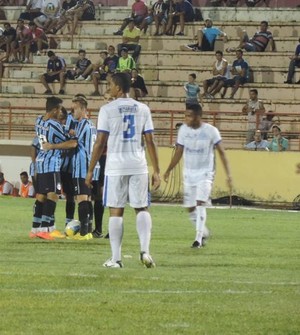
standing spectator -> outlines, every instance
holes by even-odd
[[[216,51],[215,56],[216,56],[216,60],[213,64],[213,68],[212,72],[213,76],[211,79],[204,80],[203,83],[203,96],[204,96],[209,99],[212,99],[216,93],[218,93],[221,88],[222,87],[218,88],[220,82],[225,82],[223,81],[229,78],[229,69],[227,60],[223,57],[223,52],[221,51]]]
[[[124,46],[121,50],[121,56],[118,61],[118,64],[116,70],[118,72],[131,72],[132,69],[136,68],[136,65],[134,60],[128,53],[128,49],[125,47]]]
[[[223,37],[224,42],[227,42],[227,36],[225,32],[221,30],[217,27],[213,26],[213,23],[211,19],[206,19],[205,22],[205,27],[198,30],[197,37],[196,35],[197,43],[193,44],[185,45],[181,46],[181,50],[184,51],[214,51],[214,47],[217,37]]]
[[[49,58],[47,66],[47,73],[43,74],[40,78],[43,85],[46,89],[47,90],[43,93],[46,94],[52,94],[52,91],[49,86],[48,83],[52,83],[56,80],[60,82],[60,87],[59,94],[63,94],[65,93],[64,89],[65,81],[65,73],[66,65],[65,60],[61,57],[56,56],[54,52],[50,50],[47,54]]]
[[[88,67],[92,64],[90,60],[86,57],[86,51],[82,49],[81,48],[78,52],[78,56],[79,56],[75,66],[72,70],[68,70],[66,75],[68,79],[81,81],[86,79],[88,75],[90,75],[92,71],[92,68],[90,71],[86,71]]]
[[[157,150],[153,137],[153,124],[149,107],[128,97],[131,82],[128,75],[124,73],[117,73],[112,76],[111,89],[111,95],[115,100],[101,107],[98,118],[98,135],[94,147],[91,161],[86,179],[86,183],[90,186],[94,168],[107,144],[107,158],[106,162],[104,194],[105,204],[109,209],[110,213],[109,224],[109,233],[112,257],[104,263],[104,267],[113,268],[123,268],[121,250],[123,231],[123,219],[124,209],[128,200],[136,213],[136,226],[140,242],[140,260],[148,269],[155,266],[149,251],[151,235],[152,220],[148,208],[149,201],[148,196],[148,171],[144,148],[145,142],[153,167],[152,185],[156,189],[160,186],[160,180]]]
[[[200,93],[200,89],[199,85],[195,82],[196,80],[196,75],[195,73],[191,73],[188,77],[188,84],[187,82],[184,86],[184,89],[186,93],[186,104],[198,104],[198,96],[199,98],[202,106],[203,104],[202,97]]]
[[[184,193],[184,206],[188,210],[191,222],[195,226],[196,234],[195,239],[191,247],[194,248],[201,248],[204,244],[203,239],[205,238],[206,222],[206,208],[209,202],[215,173],[215,149],[218,151],[226,173],[228,185],[231,191],[232,187],[232,183],[228,161],[222,144],[221,136],[217,128],[201,120],[202,116],[202,110],[200,105],[188,105],[186,110],[185,117],[186,123],[182,125],[179,129],[175,153],[164,175],[164,179],[167,183],[170,173],[179,162],[182,156],[184,157],[183,177]]]
[[[121,51],[124,47],[128,49],[128,51],[133,51],[132,57],[136,63],[141,50],[141,46],[139,44],[140,37],[141,33],[140,29],[135,26],[135,23],[133,19],[129,19],[128,25],[123,32],[122,43],[117,46],[118,51],[118,55],[121,56]]]
[[[21,13],[19,19],[25,20],[28,21],[33,21],[34,19],[42,14],[41,10],[43,6],[43,0],[28,0],[26,7],[26,11]]]
[[[251,89],[249,92],[250,99],[249,100],[244,106],[242,110],[242,114],[247,114],[247,125],[248,131],[247,129],[246,143],[248,143],[252,141],[256,130],[259,129],[263,118],[263,114],[265,113],[265,109],[264,105],[262,101],[258,99],[258,93],[257,89]]]
[[[119,30],[114,33],[114,35],[122,35],[123,33],[123,31],[130,21],[132,18],[137,26],[139,26],[146,17],[148,13],[148,9],[144,2],[140,0],[135,0],[135,1],[132,6],[132,10],[130,18],[125,18]]]
[[[178,21],[180,25],[180,32],[175,35],[179,36],[183,36],[184,35],[184,31],[185,23],[188,22],[193,22],[194,20],[194,16],[195,16],[193,7],[191,3],[187,0],[178,0],[175,6],[175,12],[169,14],[168,22],[166,30],[170,31],[173,24],[177,25]],[[171,35],[173,34],[171,33],[167,33]]]
[[[26,45],[25,48],[25,59],[29,59],[29,55],[31,51],[31,53],[37,53],[35,54],[39,56],[42,54],[42,50],[48,49],[49,46],[47,37],[42,28],[38,28],[34,22],[29,22],[30,35],[29,40]]]
[[[19,196],[24,198],[28,198],[28,197],[32,198],[35,196],[35,192],[33,184],[29,181],[29,177],[27,172],[25,171],[23,172],[21,172],[20,177],[21,183],[19,192]]]
[[[299,39],[299,43],[296,48],[295,53],[293,56],[289,56],[290,60],[289,68],[288,72],[287,79],[284,83],[288,84],[292,84],[293,83],[293,79],[295,72],[296,67],[300,68],[300,37]],[[299,79],[296,83],[296,84],[300,84],[300,80]]]
[[[240,43],[238,47],[236,48],[229,48],[225,50],[228,52],[233,52],[237,50],[238,49],[244,49],[249,52],[264,52],[270,41],[271,45],[272,51],[276,52],[276,47],[274,39],[272,34],[268,29],[268,22],[266,21],[261,21],[260,27],[260,31],[256,32],[250,40],[246,31],[243,31],[241,36],[240,39]]]
[[[13,185],[4,179],[4,175],[3,172],[0,172],[0,195],[12,195],[13,193]]]
[[[273,125],[272,128],[273,138],[269,144],[268,147],[269,150],[275,152],[279,152],[288,150],[289,143],[287,139],[281,135],[281,128],[277,125]]]
[[[143,77],[139,74],[137,69],[132,69],[131,74],[131,86],[129,94],[131,98],[138,100],[139,97],[145,97],[148,93]]]
[[[267,150],[269,143],[267,140],[262,139],[262,135],[260,130],[256,130],[254,136],[254,141],[252,141],[246,144],[244,147],[247,150],[259,151],[262,150]]]

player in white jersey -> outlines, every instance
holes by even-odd
[[[214,149],[216,148],[219,153],[227,175],[228,184],[231,190],[232,184],[229,166],[221,141],[221,137],[217,128],[209,124],[202,122],[201,118],[202,114],[202,110],[200,105],[187,105],[185,117],[185,123],[179,129],[175,153],[164,175],[164,179],[167,183],[171,171],[178,163],[183,155],[184,161],[183,175],[184,193],[184,205],[189,211],[190,218],[196,229],[196,237],[191,247],[198,248],[204,245],[203,240],[205,230],[206,216],[206,206],[210,198],[215,172],[215,164]]]
[[[128,74],[124,73],[113,74],[110,89],[111,95],[115,100],[101,107],[98,118],[98,135],[95,143],[86,181],[90,187],[91,183],[93,170],[107,143],[107,158],[106,162],[103,201],[105,206],[109,207],[110,212],[109,227],[109,234],[112,253],[112,257],[102,265],[106,267],[118,268],[123,267],[121,259],[121,247],[123,232],[123,214],[128,198],[131,207],[136,210],[136,225],[140,243],[140,260],[148,268],[155,266],[149,252],[151,234],[152,220],[147,208],[149,203],[148,190],[148,169],[145,154],[144,142],[145,142],[153,167],[152,185],[156,190],[160,184],[159,168],[157,152],[153,137],[153,126],[150,109],[146,105],[128,97],[131,83]]]

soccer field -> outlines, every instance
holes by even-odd
[[[125,231],[123,243],[123,269],[105,269],[101,264],[110,257],[109,240],[97,239],[89,241],[77,241],[63,240],[53,241],[32,240],[28,238],[31,222],[33,199],[0,197],[1,224],[0,263],[0,307],[0,334],[143,334],[255,334],[300,334],[300,226],[299,213],[293,212],[238,209],[208,209],[208,225],[213,235],[204,249],[190,249],[194,236],[194,231],[183,208],[179,206],[152,205],[153,229],[151,253],[158,266],[153,269],[144,268],[138,261],[139,249],[133,210],[127,208],[125,216]],[[58,228],[64,229],[64,202],[60,201],[57,208],[56,220]],[[106,211],[104,225],[106,233],[107,217]]]

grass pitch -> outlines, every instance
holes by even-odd
[[[158,266],[154,269],[146,269],[138,262],[139,248],[133,211],[127,207],[125,217],[125,232],[123,245],[124,269],[104,269],[101,264],[110,256],[109,240],[100,239],[85,241],[55,241],[29,240],[28,235],[31,224],[32,207],[34,200],[0,197],[1,226],[0,259],[0,334],[123,334],[153,334],[157,335],[164,334],[278,334],[291,335],[300,334],[300,226],[299,213],[291,212],[249,210],[243,209],[208,209],[208,225],[214,234],[206,247],[198,250],[190,249],[195,234],[186,212],[179,206],[152,206],[153,228],[151,252]],[[64,229],[64,202],[60,201],[57,208],[56,220],[58,228]],[[107,228],[107,211],[103,225]]]

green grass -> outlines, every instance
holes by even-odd
[[[300,226],[299,213],[274,211],[261,211],[241,209],[208,209],[208,224],[214,234],[206,248],[196,250],[189,248],[195,235],[185,210],[179,206],[152,206],[151,210],[153,219],[152,254],[157,264],[155,269],[142,268],[138,260],[138,241],[135,229],[134,212],[128,208],[125,217],[125,232],[123,245],[124,269],[104,269],[101,264],[110,256],[109,241],[104,239],[80,242],[67,240],[51,242],[29,239],[33,200],[0,197],[1,224],[0,261],[0,334],[132,334],[244,334],[300,334]],[[64,219],[64,202],[59,202],[56,217],[58,227],[62,230]],[[107,214],[103,226],[107,226]]]

